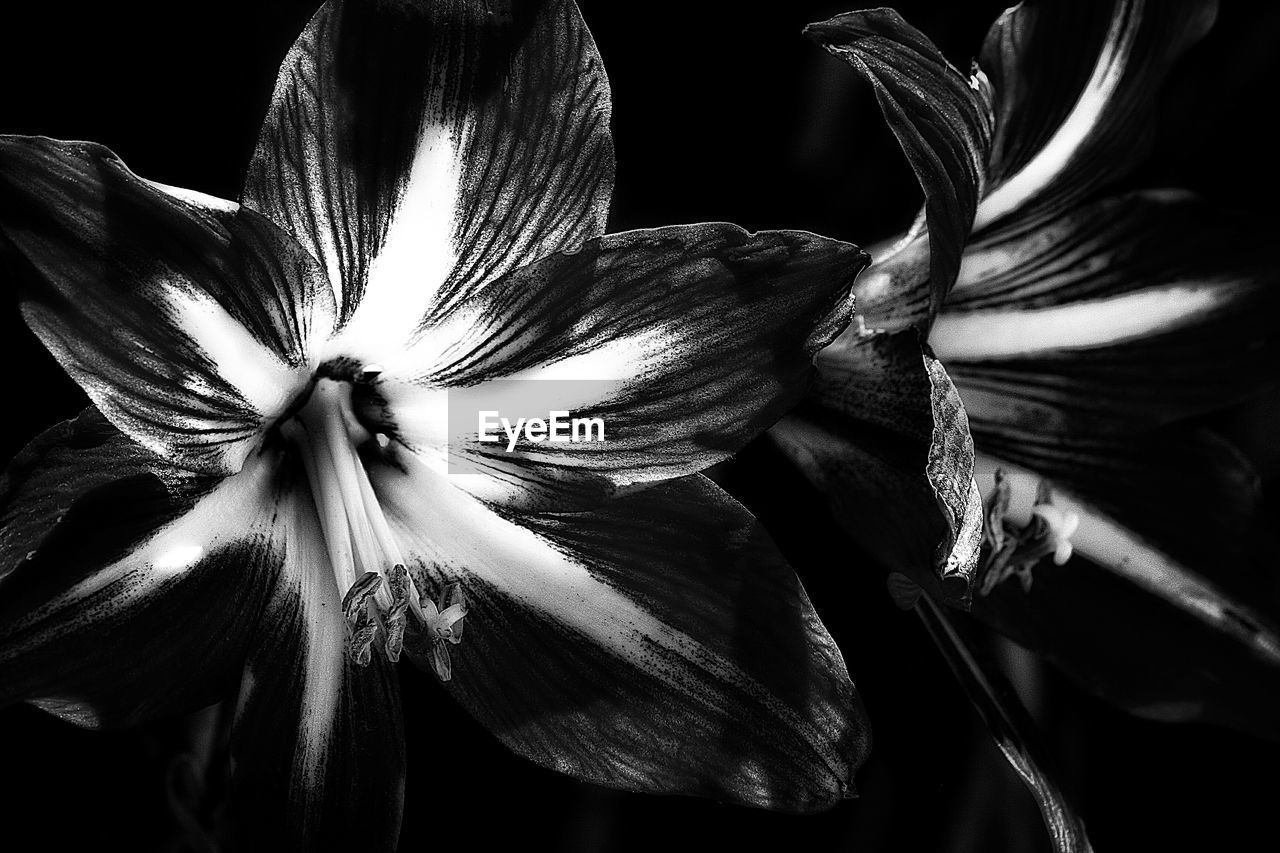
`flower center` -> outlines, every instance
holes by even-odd
[[[448,680],[451,670],[446,643],[459,643],[466,607],[458,588],[451,589],[443,610],[416,587],[370,480],[360,449],[385,447],[386,437],[372,433],[357,419],[352,401],[353,382],[325,377],[317,380],[306,403],[281,426],[281,433],[300,456],[317,513],[348,629],[348,657],[360,666],[369,664],[375,645],[393,662],[400,658],[410,614],[419,630],[432,642],[432,664],[441,680]],[[367,368],[360,376],[376,377],[377,369]]]

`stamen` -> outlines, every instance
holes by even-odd
[[[453,584],[449,589],[444,600],[446,604],[445,610],[440,610],[434,601],[426,595],[422,595],[419,603],[425,629],[432,642],[432,665],[437,676],[443,683],[451,679],[451,659],[447,644],[457,644],[461,642],[463,629],[463,620],[468,611],[463,596],[461,585]]]
[[[406,615],[412,591],[412,584],[404,564],[397,564],[392,568],[389,578],[392,601],[385,618],[387,633],[385,648],[388,659],[394,662],[398,661],[401,655],[407,619]]]
[[[373,607],[369,606],[371,598],[378,592],[382,585],[382,576],[375,572],[365,572],[347,592],[342,603],[343,613],[348,622],[350,636],[348,646],[348,654],[352,661],[361,666],[367,666],[371,659],[371,646],[379,626]]]
[[[350,383],[324,378],[318,380],[309,400],[296,417],[281,425],[281,433],[299,450],[317,509],[338,590],[345,590],[342,607],[351,631],[348,649],[352,661],[366,666],[371,658],[371,646],[380,636],[388,659],[396,662],[402,654],[408,610],[422,620],[416,589],[358,450],[374,438],[359,422],[352,409]],[[376,366],[361,373],[377,376]]]
[[[1006,537],[1005,520],[1011,498],[1011,490],[1003,470],[997,468],[994,476],[995,486],[986,506],[986,514],[984,522],[984,544],[988,550],[988,556],[983,568],[984,578],[993,587],[1000,580],[990,580],[990,571],[994,565],[1006,563],[1017,545],[1017,537]],[[978,590],[984,595],[990,591],[988,587]]]
[[[984,549],[988,552],[981,571],[978,592],[986,596],[1005,579],[1017,575],[1025,591],[1030,591],[1035,564],[1051,554],[1056,565],[1064,565],[1072,554],[1071,538],[1079,524],[1079,515],[1073,511],[1064,512],[1053,505],[1051,489],[1046,481],[1040,481],[1028,525],[1019,526],[1006,517],[1011,495],[1003,470],[997,469],[995,473],[995,487],[987,504],[984,534]]]
[[[1032,512],[1042,520],[1048,529],[1048,537],[1055,545],[1053,556],[1054,564],[1064,565],[1070,557],[1073,549],[1070,537],[1074,534],[1080,523],[1079,515],[1073,511],[1063,512],[1048,503],[1034,506]]]
[[[432,663],[433,669],[438,678],[442,682],[448,682],[451,678],[451,658],[446,644],[437,642],[432,645]]]

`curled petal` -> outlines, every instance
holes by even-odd
[[[967,597],[982,537],[982,503],[972,476],[973,449],[963,405],[941,365],[922,348],[916,331],[859,335],[852,328],[818,356],[819,380],[811,401],[778,424],[769,435],[827,497],[839,522],[888,569],[907,573],[918,583],[934,589],[940,580],[948,600],[959,602]]]
[[[987,174],[988,189],[978,209],[974,228],[985,229],[1018,210],[1021,222],[1062,211],[1089,192],[1126,173],[1143,158],[1149,147],[1157,98],[1153,98],[1178,55],[1205,35],[1216,17],[1217,1],[1094,0],[1069,4],[1024,2],[1007,10],[990,29],[978,63],[990,78],[995,98],[995,133]]]
[[[860,282],[857,294],[869,328],[891,330],[931,321],[956,278],[971,227],[980,234],[999,233],[1007,246],[1023,240],[1036,252],[1051,242],[1029,232],[1071,210],[1076,202],[1131,169],[1147,151],[1157,90],[1177,56],[1206,33],[1216,14],[1216,3],[1188,0],[1158,7],[1149,0],[1102,0],[1074,4],[1022,3],[1007,10],[990,30],[970,89],[925,38],[884,9],[841,16],[821,26],[829,47],[872,78],[897,82],[891,90],[883,80],[878,87],[882,108],[907,152],[926,195],[926,215],[904,238],[873,253],[875,262]],[[964,181],[965,150],[976,159],[976,181]],[[886,100],[888,91],[900,91],[901,106]],[[879,55],[886,71],[874,72]],[[964,267],[975,264],[966,252]]]
[[[860,286],[859,307],[874,328],[884,328],[892,316],[931,317],[940,309],[955,279],[983,189],[993,121],[991,94],[983,75],[965,76],[955,69],[925,36],[905,22],[897,12],[886,8],[842,14],[806,28],[806,34],[854,68],[874,86],[878,102],[911,165],[925,195],[924,218],[928,234],[916,229],[895,247],[875,256],[876,264]],[[928,259],[926,275],[917,267],[914,257],[923,250]]]

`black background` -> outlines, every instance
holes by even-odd
[[[763,442],[745,450],[725,480],[764,520],[802,575],[818,608],[842,647],[874,722],[875,752],[858,780],[862,797],[816,817],[777,815],[695,800],[619,794],[555,775],[512,757],[422,675],[404,673],[410,761],[403,849],[675,850],[779,847],[811,850],[1047,850],[1033,803],[1013,779],[915,619],[890,605],[878,574],[866,571],[812,490]],[[843,4],[791,0],[756,7],[734,2],[587,2],[582,4],[612,80],[618,176],[611,230],[705,220],[729,220],[749,228],[801,228],[865,244],[903,229],[919,205],[919,194],[863,83],[798,35],[804,24],[850,8]],[[312,2],[148,3],[46,3],[0,13],[0,132],[94,140],[107,145],[146,178],[235,198],[280,59],[312,10]],[[1034,666],[1020,680],[1033,686],[1049,746],[1084,813],[1097,849],[1252,849],[1272,832],[1280,749],[1217,729],[1142,722],[1111,710]],[[139,732],[85,733],[24,707],[0,711],[0,848],[11,832],[26,832],[46,850],[113,841],[137,849],[184,849],[165,797],[165,772],[183,737],[179,722]],[[1275,204],[1278,172],[1273,131],[1280,12],[1256,4],[1226,3],[1215,31],[1185,58],[1162,96],[1158,148],[1131,184],[1189,186],[1226,204],[1266,213]],[[27,332],[7,294],[0,329],[5,369],[0,450],[6,459],[39,430],[79,410],[84,398]],[[1002,2],[899,3],[898,8],[964,68]],[[1216,418],[1275,480],[1274,405],[1254,405]]]

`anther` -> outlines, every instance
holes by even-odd
[[[984,545],[987,552],[979,584],[979,593],[986,596],[1000,583],[1014,575],[1018,577],[1025,591],[1030,591],[1034,567],[1042,558],[1052,555],[1055,565],[1063,565],[1071,557],[1072,549],[1071,538],[1079,524],[1079,515],[1073,511],[1064,511],[1052,504],[1052,491],[1047,482],[1042,480],[1039,484],[1029,523],[1024,526],[1017,525],[1006,518],[1010,497],[1010,489],[1003,471],[995,471],[995,487],[987,504],[984,531]]]
[[[1070,538],[1079,526],[1080,518],[1075,511],[1063,511],[1047,502],[1033,507],[1032,512],[1044,524],[1046,544],[1052,546],[1053,561],[1057,565],[1064,565],[1072,554],[1073,548]]]
[[[443,682],[449,681],[451,677],[451,659],[447,644],[457,644],[461,642],[463,630],[463,619],[468,612],[460,584],[453,584],[449,589],[444,600],[445,607],[442,611],[429,596],[424,594],[419,598],[426,631],[432,642],[432,665],[438,678]]]
[[[364,572],[347,592],[342,603],[343,613],[348,623],[349,634],[348,655],[353,662],[361,666],[367,666],[371,659],[371,647],[378,628],[378,621],[369,604],[371,599],[381,586],[383,580],[381,574],[374,572]]]
[[[385,615],[387,635],[385,649],[388,659],[393,662],[398,661],[401,655],[407,619],[406,612],[409,606],[410,583],[407,571],[403,564],[395,564],[389,575],[389,585],[392,601]]]

